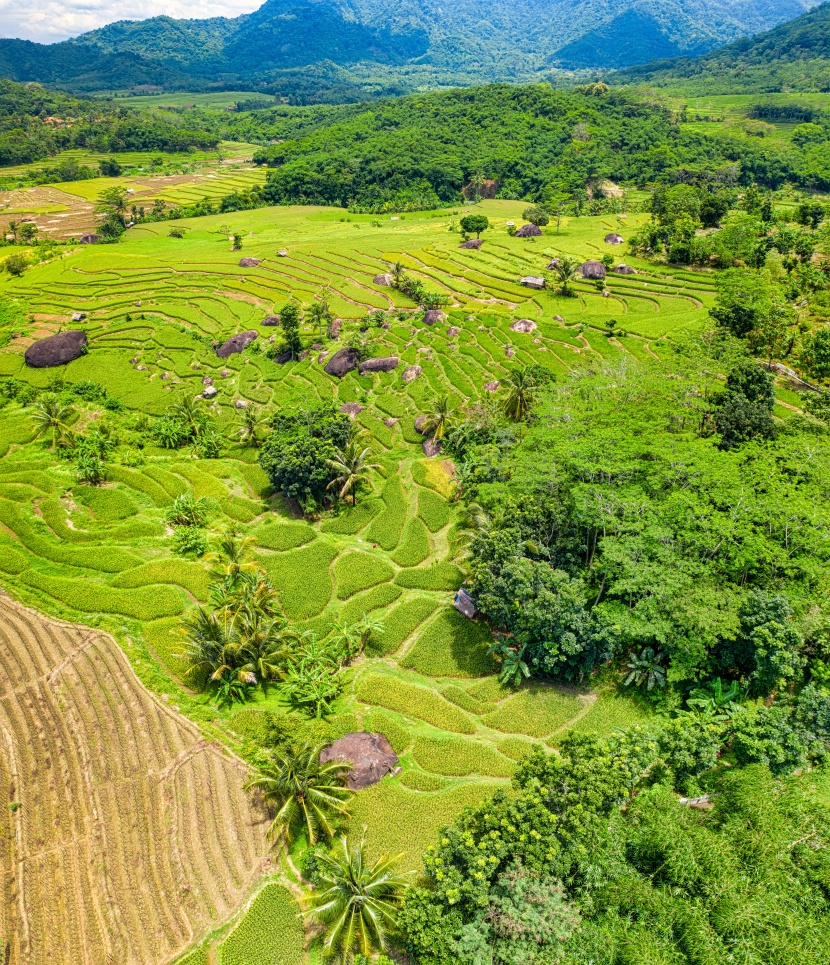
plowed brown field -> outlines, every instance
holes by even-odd
[[[49,620],[0,594],[0,866],[2,870],[0,937],[11,949],[9,965],[150,965],[167,962],[201,933],[231,916],[267,862],[263,816],[253,810],[242,788],[244,767],[144,689],[115,640],[100,631]]]

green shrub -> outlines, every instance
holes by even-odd
[[[493,639],[486,624],[470,621],[452,608],[445,608],[428,624],[403,662],[404,666],[411,667],[428,676],[474,677],[492,674],[496,669],[494,661],[486,654]]]
[[[299,965],[303,959],[305,937],[300,916],[300,909],[289,891],[281,885],[272,883],[265,886],[257,896],[245,915],[221,946],[219,962],[223,965],[261,965],[265,962],[278,962],[287,965]]]
[[[401,645],[436,609],[436,603],[432,600],[420,597],[415,597],[406,600],[397,605],[384,618],[384,632],[375,635],[366,651],[373,656],[380,656],[395,652]]]
[[[406,567],[416,566],[422,562],[429,556],[431,548],[429,535],[425,525],[419,517],[414,517],[408,521],[405,527],[402,541],[391,557],[399,566]]]
[[[416,568],[404,570],[399,573],[395,580],[398,585],[407,588],[441,591],[456,591],[464,581],[464,575],[456,565],[446,561],[442,561],[427,567]]]
[[[283,523],[279,522],[269,522],[253,532],[259,546],[277,551],[283,551],[295,548],[308,543],[315,539],[317,534],[309,524],[302,522]]]
[[[556,690],[548,686],[534,684],[530,685],[504,700],[494,712],[485,716],[483,720],[486,725],[502,732],[524,734],[534,737],[545,737],[562,727],[580,711],[582,704],[576,697]]]
[[[405,725],[395,718],[381,711],[375,710],[364,717],[364,729],[369,731],[383,734],[389,741],[396,753],[400,755],[410,748],[412,741],[412,735]]]
[[[424,522],[431,532],[435,533],[448,524],[451,513],[450,506],[446,499],[431,490],[419,488],[418,493],[418,515]]]
[[[403,772],[400,778],[400,782],[406,787],[410,789],[422,792],[434,792],[444,790],[447,786],[447,782],[436,775],[428,773],[424,771],[411,769]]]
[[[333,568],[337,584],[337,595],[339,600],[345,600],[362,590],[372,587],[380,583],[390,581],[394,575],[394,571],[389,564],[375,556],[365,552],[354,551],[343,554],[336,561]]]
[[[453,737],[428,737],[420,736],[415,739],[413,750],[414,759],[420,767],[427,771],[448,776],[463,776],[476,775],[496,777],[511,777],[515,768],[514,762],[503,756],[489,743]]]
[[[457,707],[447,701],[438,694],[425,688],[405,682],[390,675],[375,673],[370,673],[359,681],[356,694],[358,701],[367,704],[374,704],[409,716],[418,718],[440,729],[463,734],[473,734],[476,728],[470,718]]]

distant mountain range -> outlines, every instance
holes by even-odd
[[[830,3],[826,3],[792,20],[754,37],[742,39],[698,58],[675,58],[631,68],[616,76],[614,80],[670,87],[700,94],[733,93],[758,93],[784,91],[830,91]]]
[[[118,22],[61,43],[45,45],[14,39],[0,40],[0,74],[13,80],[49,83],[75,91],[128,89],[140,85],[159,85],[166,89],[267,88],[289,93],[292,86],[311,89],[352,85],[359,91],[398,93],[424,86],[541,78],[555,69],[625,68],[659,58],[702,54],[737,38],[761,31],[794,17],[816,5],[812,0],[479,0],[400,0],[392,5],[386,0],[268,0],[254,13],[231,19],[179,20],[168,17]]]

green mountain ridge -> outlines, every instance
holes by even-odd
[[[700,53],[794,17],[813,5],[813,0],[757,0],[749,5],[736,0],[521,0],[463,0],[445,7],[431,0],[407,0],[393,7],[376,0],[267,0],[256,12],[238,17],[183,21],[164,16],[141,21],[120,21],[62,43],[43,45],[17,40],[0,40],[0,74],[15,81],[51,83],[77,91],[121,89],[153,83],[168,89],[202,89],[212,87],[260,87],[290,94],[298,86],[312,87],[319,67],[336,77],[316,78],[320,89],[356,84],[362,95],[398,93],[419,88],[497,80],[547,79],[553,70],[624,68],[660,57]]]

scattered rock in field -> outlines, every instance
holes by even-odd
[[[352,420],[364,410],[364,407],[358,403],[354,402],[344,404],[339,408],[340,413],[348,415]]]
[[[525,224],[515,232],[515,236],[520,238],[535,237],[542,236],[542,231],[538,226],[531,224]]]
[[[379,357],[369,359],[359,364],[358,369],[360,375],[373,372],[391,372],[398,366],[400,361],[398,357],[392,356],[387,357]]]
[[[228,358],[230,355],[242,352],[251,342],[258,338],[258,333],[254,330],[249,330],[237,334],[229,338],[220,346],[216,349],[216,353],[219,358]]]
[[[505,354],[507,358],[511,358],[516,354],[516,350],[511,346],[507,345],[509,346],[505,346]]]
[[[635,269],[625,264],[621,264],[612,269],[614,273],[622,275],[632,275],[636,274]]]
[[[78,322],[82,321],[86,318],[86,314],[82,312],[74,312],[72,316],[72,322]]]
[[[341,378],[357,367],[360,361],[360,354],[357,349],[349,347],[344,347],[336,352],[327,363],[325,367],[325,372],[330,375]]]
[[[232,371],[227,369],[222,369],[220,373],[221,378],[225,379],[232,376]]]
[[[427,440],[422,443],[422,450],[425,456],[432,457],[439,455],[442,449],[441,442],[434,442],[430,440]]]
[[[483,239],[470,239],[460,244],[459,248],[470,250],[478,250],[482,247],[483,243]]]
[[[537,337],[532,340],[534,345],[540,345],[541,343],[541,338],[540,338]]]
[[[459,327],[453,326],[448,329],[447,334],[449,338],[453,338],[459,335],[462,331]]]
[[[138,363],[138,359],[139,358],[135,357],[130,360],[129,364],[134,365],[135,365]]]
[[[546,287],[546,283],[545,279],[539,276],[525,276],[521,278],[519,282],[522,286],[538,290],[544,289]]]
[[[611,233],[606,235],[604,239],[605,243],[616,246],[624,243],[624,238],[617,233]]]
[[[318,352],[322,350],[323,349],[323,345],[319,343],[315,343],[311,345],[311,350],[314,351]]]
[[[195,361],[191,363],[191,367],[194,371],[198,371],[201,367],[199,363]]]
[[[592,280],[604,280],[607,273],[607,269],[603,263],[595,260],[588,260],[580,266],[580,271],[582,275],[583,279]]]
[[[394,773],[398,763],[398,758],[386,737],[379,733],[358,732],[345,735],[323,750],[320,755],[320,762],[339,761],[348,761],[353,765],[346,779],[347,786],[354,791],[361,790],[377,783],[387,774]]]
[[[529,319],[518,319],[511,324],[510,329],[515,332],[527,334],[536,330],[537,326],[536,322]]]
[[[275,327],[281,325],[281,320],[279,315],[270,315],[265,318],[260,324],[261,326],[270,327]]]
[[[499,389],[500,385],[500,381],[493,381],[486,383],[483,387],[484,391],[491,393],[495,393]]]
[[[261,262],[261,259],[258,259],[250,257],[243,257],[238,263],[238,267],[243,267],[250,268],[258,266]]]
[[[136,368],[137,371],[148,371],[148,367],[144,365],[137,365]]]
[[[372,282],[378,286],[387,287],[392,287],[394,284],[394,275],[387,273],[375,275]]]
[[[81,356],[88,343],[88,339],[85,332],[77,330],[68,330],[38,341],[34,343],[26,349],[24,358],[27,365],[36,368],[52,367],[65,364]]]
[[[218,393],[218,389],[211,385],[204,388],[202,394],[203,398],[207,399],[211,399],[215,397]]]
[[[136,307],[140,307],[143,305],[142,304],[141,300],[138,300],[134,302],[134,306]]]
[[[209,386],[213,385],[213,378],[209,376],[205,376],[204,378],[203,376],[202,382],[203,386]]]
[[[160,378],[165,381],[169,379],[169,373],[165,372],[162,372]]]
[[[396,418],[390,417],[384,420],[384,424],[388,429],[392,429],[396,425],[399,420]]]
[[[603,290],[602,293],[602,298],[606,298],[610,297],[610,292],[607,290]]]
[[[289,350],[279,355],[274,357],[273,361],[277,364],[283,365],[293,360],[292,354]]]
[[[289,257],[288,256],[289,252],[285,249],[281,249],[277,251],[277,256],[281,258]]]
[[[402,375],[402,381],[405,383],[410,383],[422,375],[423,370],[420,365],[411,365],[405,369]]]
[[[486,331],[486,330],[485,326],[481,325],[479,326],[478,327],[478,331],[482,331],[480,332]]]
[[[235,403],[235,408],[239,410],[243,410],[248,408],[249,404],[247,400],[238,399]]]
[[[342,325],[342,319],[333,319],[329,325],[328,331],[330,339],[337,339],[340,333]]]
[[[391,329],[391,324],[387,322],[383,322],[380,327],[385,330],[387,330]]]
[[[554,317],[553,315],[553,320],[557,322],[564,323],[564,319],[563,317],[559,315],[555,315]]]
[[[548,263],[547,268],[549,270],[553,270],[557,268],[561,263],[559,258],[554,258]]]
[[[80,243],[86,245],[91,245],[99,243],[102,239],[102,235],[91,233],[82,235],[80,239]]]
[[[418,415],[414,422],[414,427],[415,431],[422,435],[426,435],[428,431],[427,425],[429,421],[427,415]]]
[[[328,352],[324,351],[319,354],[318,359],[318,363],[321,364],[328,358],[329,354]]]
[[[308,358],[310,353],[309,350],[304,350],[299,353],[298,358],[299,361],[302,361]]]
[[[447,317],[444,313],[436,309],[429,310],[424,313],[423,320],[424,324],[431,326],[437,323],[445,321]]]

